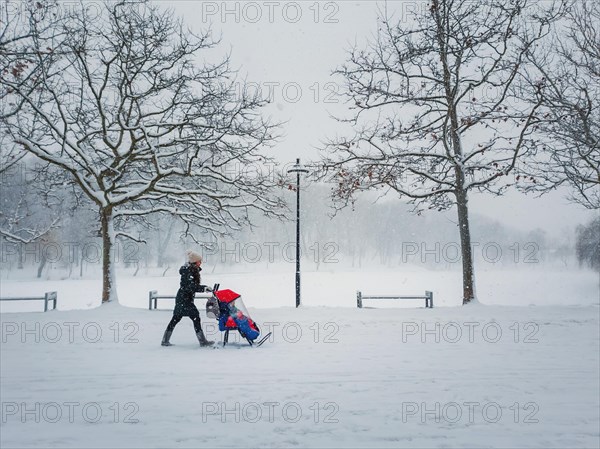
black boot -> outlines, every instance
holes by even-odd
[[[210,341],[206,339],[202,330],[200,330],[200,331],[196,333],[200,346],[204,347],[207,346],[212,346],[214,343],[214,341]]]
[[[161,344],[163,346],[170,346],[172,345],[169,341],[173,331],[165,330]]]

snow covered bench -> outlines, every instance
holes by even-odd
[[[421,296],[411,296],[389,295],[369,295],[367,296],[363,295],[361,291],[357,291],[357,307],[362,309],[363,305],[362,303],[363,299],[405,299],[414,300],[425,299],[425,308],[433,308],[433,292],[429,291],[425,291],[425,295]]]
[[[149,310],[157,310],[157,302],[160,298],[160,300],[175,300],[175,295],[158,295],[158,292],[155,290],[149,292]],[[208,292],[206,293],[197,293],[194,299],[203,298],[208,299],[213,295]]]
[[[9,297],[1,298],[0,296],[0,301],[25,301],[44,300],[44,312],[48,311],[48,304],[51,300],[53,304],[52,310],[56,310],[57,300],[57,292],[46,292],[43,297]]]

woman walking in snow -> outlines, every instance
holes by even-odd
[[[204,292],[209,288],[199,282],[201,281],[200,274],[202,261],[202,257],[198,253],[191,251],[187,251],[188,263],[180,268],[179,272],[181,276],[180,287],[176,296],[176,302],[172,318],[167,327],[164,334],[161,345],[164,346],[172,346],[169,341],[175,327],[181,320],[183,316],[187,316],[191,318],[193,322],[196,335],[201,346],[209,346],[215,343],[206,339],[202,330],[199,312],[194,303],[194,296],[196,292]]]

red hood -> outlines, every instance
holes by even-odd
[[[231,290],[227,289],[223,290],[221,290],[214,292],[215,296],[217,297],[219,301],[226,303],[229,303],[235,300],[241,296],[241,295]]]

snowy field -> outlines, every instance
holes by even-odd
[[[293,309],[293,272],[274,270],[268,273],[204,274],[203,283],[218,282],[241,293],[255,321],[274,334],[261,348],[250,348],[235,339],[227,348],[199,349],[190,320],[184,318],[172,336],[173,348],[158,345],[170,314],[168,301],[158,305],[166,310],[147,311],[149,290],[175,294],[178,278],[118,278],[120,303],[96,307],[100,289],[99,280],[1,281],[1,296],[14,296],[59,291],[58,311],[25,313],[24,308],[42,310],[42,304],[2,303],[2,341],[0,359],[2,413],[0,447],[499,447],[596,447],[600,446],[599,273],[548,271],[539,268],[519,271],[482,271],[478,276],[478,296],[482,304],[456,308],[460,294],[460,273],[452,271],[313,272],[303,274],[303,308]],[[422,302],[381,304],[376,308],[356,309],[356,290],[380,294],[410,294],[433,290],[436,308],[424,310]],[[210,339],[221,340],[214,324],[203,315],[203,326]]]

